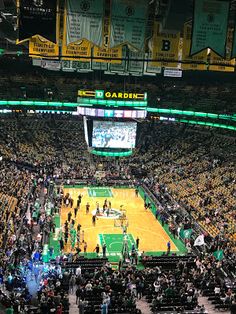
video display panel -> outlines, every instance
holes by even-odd
[[[136,142],[137,122],[121,122],[99,121],[93,121],[92,143],[92,147],[97,148],[134,148]]]

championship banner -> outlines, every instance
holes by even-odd
[[[66,10],[67,14],[66,23],[67,34],[66,39],[66,44],[74,43],[85,39],[89,41],[98,46],[102,46],[103,42],[103,35],[102,37],[103,29],[104,0],[67,0],[66,5]]]
[[[191,55],[198,53],[207,48],[211,49],[220,56],[224,57],[225,53],[225,48],[227,36],[227,29],[229,10],[230,5],[229,1],[203,0],[194,0],[194,11],[193,28],[191,50]]]
[[[18,20],[18,43],[27,40],[31,37],[35,35],[39,35],[51,42],[56,43],[57,39],[58,22],[57,5],[57,0],[18,0],[17,4]]]
[[[121,45],[127,44],[139,50],[144,50],[145,38],[146,27],[147,19],[148,1],[138,0],[112,0],[111,9],[111,24],[110,47],[112,48]]]
[[[159,61],[152,61],[152,66],[156,66],[177,68],[178,66],[178,62],[168,62],[168,60],[171,61],[177,61],[179,58],[180,33],[159,33],[159,26],[156,22],[154,25],[154,29],[152,54],[153,60],[161,60]]]
[[[210,64],[213,64],[209,66],[209,70],[214,71],[230,72],[234,72],[235,68],[235,59],[229,60],[224,59],[222,58],[212,51],[211,50],[210,57]]]
[[[121,47],[107,49],[105,48],[101,48],[94,46],[93,51],[93,55],[94,59],[92,59],[96,62],[110,63],[117,64],[121,64],[122,62],[122,60],[113,60],[116,58],[122,59],[122,47],[120,46]],[[101,58],[103,57],[108,59],[95,59],[97,58]]]
[[[190,56],[191,40],[192,28],[191,24],[185,24],[184,27],[183,39],[182,56],[182,61],[184,62],[181,66],[183,70],[207,70],[207,64],[206,66],[207,60],[207,49],[206,49],[199,53],[194,55],[195,56]],[[197,64],[197,62],[206,63],[204,64]]]
[[[64,60],[71,60],[86,61],[90,60],[87,58],[91,58],[91,54],[92,44],[87,40],[81,40],[75,43],[70,44],[67,46],[65,41],[63,39],[62,48],[62,55],[61,59]]]
[[[35,58],[44,58],[42,57],[48,58],[55,59],[59,57],[59,45],[49,41],[40,36],[33,36],[29,41],[29,56]]]

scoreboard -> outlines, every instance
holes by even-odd
[[[101,90],[93,90],[95,91],[87,90],[78,90],[78,95],[77,99],[78,105],[89,106],[97,106],[120,107],[139,107],[143,109],[147,107],[148,102],[147,101],[147,93],[126,92]]]

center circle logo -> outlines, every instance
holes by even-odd
[[[116,219],[120,218],[120,217],[122,214],[120,210],[116,209],[106,209],[104,212],[102,208],[100,208],[99,211],[99,213],[96,209],[92,211],[92,215],[95,215],[99,218],[110,219]]]
[[[90,8],[90,3],[87,1],[82,1],[80,5],[81,10],[84,11],[88,11]]]

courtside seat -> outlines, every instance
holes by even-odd
[[[182,262],[184,262],[190,267],[195,265],[194,258],[193,256],[162,256],[160,257],[153,257],[150,259],[143,259],[142,262],[145,267],[151,267],[160,266],[165,269],[173,269],[175,268],[177,263],[181,261]]]
[[[106,258],[100,258],[90,259],[84,258],[80,258],[74,262],[66,262],[62,264],[62,268],[65,269],[75,269],[79,267],[80,266],[83,273],[87,271],[92,272],[96,269],[94,268],[100,268],[109,260]]]

